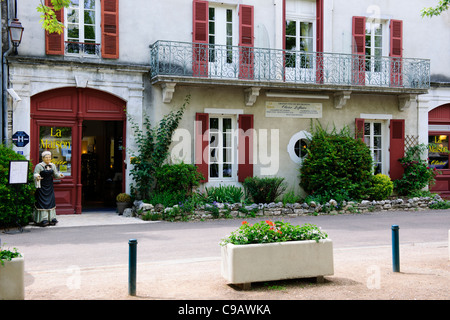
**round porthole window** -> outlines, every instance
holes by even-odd
[[[287,149],[289,155],[293,162],[300,164],[301,164],[303,159],[306,155],[307,153],[306,149],[308,145],[310,137],[311,137],[310,133],[306,131],[300,131],[292,136],[289,142]]]

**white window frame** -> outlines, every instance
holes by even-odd
[[[390,152],[389,154],[390,146],[390,130],[389,125],[393,115],[387,114],[360,114],[360,118],[364,119],[365,124],[368,123],[381,123],[381,130],[382,144],[381,148],[382,156],[381,162],[382,168],[381,173],[389,176],[390,164]],[[373,159],[373,148],[371,148],[371,154]],[[373,145],[373,141],[369,141],[370,145]],[[364,140],[366,143],[366,139],[364,136]]]
[[[101,42],[101,5],[100,0],[95,0],[95,40],[94,38],[95,43],[99,45]],[[78,20],[79,28],[79,37],[78,42],[85,43],[86,41],[84,33],[84,0],[79,0],[78,10],[79,22]],[[64,40],[68,41],[68,24],[69,24],[68,17],[69,11],[77,8],[73,8],[70,4],[69,8],[64,10],[64,22],[65,26],[64,31]],[[90,57],[100,57],[100,51],[97,56],[96,54],[88,54],[83,51],[85,50],[80,50],[79,53],[64,53],[67,55],[81,56]],[[83,12],[83,14],[80,13]]]
[[[219,118],[219,132],[218,153],[217,157],[218,161],[218,169],[219,177],[211,177],[210,172],[211,163],[210,158],[208,158],[208,170],[209,182],[213,183],[224,182],[236,182],[237,178],[238,162],[237,163],[238,156],[237,147],[238,143],[237,138],[237,114],[233,112],[228,112],[224,113],[209,113],[209,122],[213,118]],[[223,177],[223,121],[220,121],[226,118],[231,119],[231,129],[230,133],[231,141],[231,155],[232,159],[231,163],[232,167],[231,177]],[[208,146],[208,157],[210,157],[211,152],[210,147],[211,127],[209,127]]]

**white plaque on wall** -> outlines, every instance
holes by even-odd
[[[266,102],[266,117],[275,117],[298,118],[322,118],[322,103],[308,103],[286,102]]]

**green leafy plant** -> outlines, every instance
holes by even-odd
[[[159,192],[165,191],[173,193],[179,193],[183,194],[187,197],[191,195],[194,187],[198,186],[204,178],[201,173],[197,172],[197,167],[194,165],[182,163],[176,164],[166,164],[156,169],[155,174],[156,181],[156,185],[155,190]]]
[[[221,186],[215,187],[205,188],[206,196],[209,202],[230,203],[240,203],[244,196],[244,192],[243,192],[242,188],[235,186],[231,185],[225,186],[219,185]]]
[[[389,176],[382,174],[376,174],[378,175],[373,175],[371,178],[372,185],[369,190],[368,193],[369,197],[374,200],[382,200],[387,198],[391,195],[393,191],[394,185]]]
[[[421,144],[407,149],[404,157],[400,159],[400,161],[404,169],[404,173],[402,178],[394,181],[394,188],[399,195],[407,196],[428,186],[432,186],[434,184],[436,175],[440,173],[440,171],[430,167],[426,161],[422,159],[422,155],[427,151],[427,145]]]
[[[3,265],[4,265],[4,261],[10,261],[14,258],[22,257],[22,255],[18,252],[16,248],[13,248],[13,250],[6,249],[2,249],[0,246],[0,264]]]
[[[32,219],[34,207],[35,199],[34,197],[35,189],[33,178],[33,165],[29,162],[28,184],[8,185],[9,167],[10,160],[27,160],[23,155],[18,154],[10,147],[0,144],[0,227],[9,227],[15,225],[17,221],[21,225],[27,225]]]
[[[256,177],[247,177],[243,184],[246,192],[248,196],[252,199],[254,203],[270,203],[275,201],[287,188],[284,182],[284,178],[274,177],[262,177],[264,178]]]
[[[282,201],[283,205],[296,203],[297,202],[300,200],[300,197],[296,195],[294,190],[291,190],[283,194]]]
[[[229,243],[236,245],[279,242],[294,241],[313,240],[318,241],[322,239],[326,239],[328,235],[315,225],[309,224],[305,224],[301,226],[297,225],[293,225],[287,222],[281,221],[264,220],[251,225],[247,221],[243,221],[241,226],[235,231],[221,241],[220,245],[224,246]]]
[[[129,174],[133,177],[135,184],[131,186],[131,190],[134,196],[138,199],[148,199],[156,185],[156,172],[165,162],[169,155],[169,148],[172,141],[172,136],[178,125],[190,100],[190,96],[188,94],[182,107],[177,111],[173,111],[166,115],[159,123],[157,127],[153,127],[149,117],[144,117],[143,122],[143,130],[134,121],[131,115],[127,114],[133,129],[137,150],[131,161],[132,167]]]
[[[160,192],[155,192],[151,194],[147,200],[145,202],[149,203],[155,206],[155,205],[160,204],[164,206],[165,207],[173,207],[173,206],[181,203],[186,200],[184,193],[168,191],[158,191]]]
[[[316,196],[327,194],[334,198],[333,194],[345,194],[351,199],[362,199],[366,194],[371,185],[370,180],[373,170],[373,161],[369,149],[361,139],[355,139],[347,127],[338,131],[334,128],[330,133],[319,124],[314,127],[312,124],[311,131],[312,133],[310,142],[307,148],[307,155],[304,159],[300,171],[300,185],[306,193]]]

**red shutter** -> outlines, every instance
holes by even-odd
[[[64,31],[60,34],[56,33],[51,33],[51,34],[46,31],[45,34],[45,39],[46,55],[64,55]],[[60,10],[55,12],[58,21],[64,24],[64,7]],[[45,3],[46,6],[53,7],[51,0],[46,0]]]
[[[243,182],[248,177],[253,177],[253,130],[254,126],[253,119],[253,115],[239,115],[239,127],[238,150],[239,154],[238,173],[238,181]]]
[[[395,120],[394,119],[390,121],[390,176],[391,180],[395,180],[401,178],[404,170],[399,161],[404,155],[405,141],[405,120],[401,119]]]
[[[365,85],[365,39],[366,17],[352,17],[352,35],[353,39],[352,43],[353,65],[353,75],[352,80],[355,85]]]
[[[316,83],[323,83],[323,55],[323,22],[324,24],[323,17],[323,12],[324,4],[323,0],[316,0],[316,50],[317,54],[316,59]]]
[[[240,5],[239,10],[239,47],[240,45],[239,78],[242,79],[254,79],[254,53],[253,49],[254,45],[254,7],[246,5]]]
[[[209,115],[205,113],[196,113],[195,124],[195,163],[198,169],[205,179],[201,182],[208,182],[209,173],[208,164],[209,155],[208,144],[208,137],[205,137],[209,129]]]
[[[403,26],[403,22],[400,20],[390,20],[390,46],[391,68],[391,86],[402,86],[402,58]]]
[[[101,24],[102,34],[101,38],[102,56],[104,58],[115,59],[119,59],[119,0],[103,0],[101,3]]]
[[[194,0],[193,3],[193,69],[193,75],[196,76],[204,77],[208,75],[208,58],[209,26],[209,6],[208,1]]]
[[[355,138],[357,139],[361,139],[364,143],[364,130],[365,120],[360,118],[356,118],[355,121]]]

